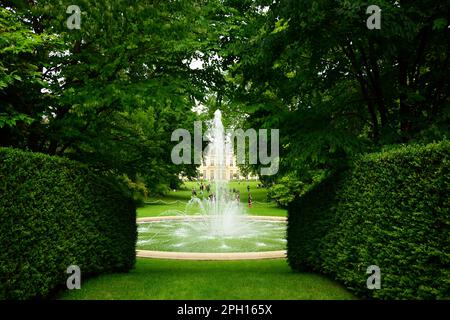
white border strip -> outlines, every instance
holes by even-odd
[[[157,222],[161,221],[174,220],[195,220],[208,218],[208,216],[202,215],[181,215],[177,216],[165,216],[147,217],[137,218],[137,223]],[[287,217],[269,216],[257,216],[249,215],[244,218],[251,220],[274,221],[287,221]]]
[[[286,250],[276,251],[254,252],[246,252],[224,253],[204,253],[182,252],[151,251],[147,250],[136,250],[136,256],[142,258],[166,259],[177,260],[246,260],[265,259],[269,259],[286,258]]]

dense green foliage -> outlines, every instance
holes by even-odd
[[[0,299],[23,299],[48,296],[57,286],[65,284],[67,277],[66,271],[69,265],[77,265],[81,268],[82,279],[92,274],[126,271],[133,267],[135,259],[136,225],[134,203],[109,178],[95,174],[85,166],[70,160],[34,153],[2,148],[0,154]]]
[[[203,6],[203,1],[130,1],[112,0],[90,1],[82,0],[75,3],[81,8],[81,29],[68,30],[66,20],[70,15],[65,12],[71,1],[19,1],[0,2],[0,146],[8,146],[72,158],[101,170],[125,174],[133,181],[144,180],[150,192],[161,192],[176,184],[180,171],[189,176],[195,175],[195,166],[175,166],[170,158],[172,131],[178,128],[192,129],[195,115],[191,108],[203,99],[205,86],[212,83],[217,69],[205,66],[201,71],[190,68],[190,64],[207,45],[210,36],[208,14],[215,7]]]
[[[276,181],[284,175],[301,181],[308,170],[328,169],[350,155],[377,150],[380,146],[418,140],[425,142],[442,139],[449,131],[449,53],[450,34],[447,2],[415,0],[404,1],[384,0],[377,3],[382,10],[381,30],[369,30],[366,25],[368,3],[362,0],[344,1],[320,0],[244,0],[126,1],[120,0],[78,1],[82,14],[81,30],[69,30],[66,26],[68,0],[17,1],[0,3],[0,98],[0,145],[71,157],[102,170],[113,170],[136,182],[141,179],[153,193],[177,186],[178,173],[195,176],[195,166],[174,166],[170,160],[170,133],[177,128],[191,129],[193,120],[200,118],[191,109],[201,101],[211,114],[218,107],[224,111],[226,123],[246,128],[281,128],[281,176],[269,180]]]
[[[288,256],[290,264],[296,270],[316,270],[331,275],[360,295],[386,299],[417,299],[448,298],[450,273],[448,267],[450,263],[449,219],[450,205],[450,142],[424,146],[416,145],[392,149],[384,152],[367,155],[357,160],[349,171],[345,172],[342,179],[336,176],[331,176],[289,207],[288,238]],[[381,268],[381,290],[368,290],[366,286],[366,268],[374,264]]]
[[[252,1],[241,1],[239,7],[244,9],[236,20],[240,22],[239,27],[232,30],[222,45],[224,61],[235,61],[228,66],[228,90],[224,95],[224,108],[240,120],[239,125],[245,128],[279,128],[281,144],[280,176],[268,178],[278,183],[285,174],[302,182],[310,170],[333,169],[348,157],[369,152],[379,151],[382,146],[413,141],[427,143],[440,140],[449,135],[450,81],[450,50],[449,1],[415,0],[402,1],[384,0],[375,2],[381,9],[381,30],[369,30],[366,25],[368,1],[359,0],[344,1],[324,0],[308,0]],[[238,7],[232,0],[227,5]]]
[[[389,273],[383,280],[392,287],[371,293],[375,297],[441,297],[443,293],[435,282],[443,279],[438,265],[448,257],[438,233],[425,231],[447,227],[444,213],[449,204],[442,199],[448,187],[433,169],[447,171],[443,154],[446,147],[412,147],[406,151],[380,151],[399,144],[424,144],[448,139],[450,118],[450,2],[429,0],[381,0],[376,3],[381,9],[381,30],[368,30],[366,23],[368,2],[363,0],[178,0],[170,1],[148,0],[38,0],[5,0],[0,2],[0,147],[10,147],[40,153],[33,156],[5,150],[22,160],[1,163],[2,214],[8,212],[1,242],[39,262],[36,266],[2,265],[2,271],[12,275],[5,288],[10,288],[27,273],[39,274],[41,262],[58,267],[69,261],[32,250],[31,236],[42,235],[39,242],[61,236],[61,228],[53,213],[60,209],[72,221],[63,228],[82,226],[87,230],[78,253],[91,273],[103,270],[97,257],[103,257],[106,271],[124,263],[113,263],[105,251],[87,258],[88,249],[104,251],[105,237],[96,238],[90,228],[113,229],[105,214],[111,212],[115,224],[119,211],[130,212],[132,204],[120,195],[126,193],[135,203],[149,196],[160,196],[180,187],[180,176],[197,176],[195,164],[174,165],[171,160],[171,149],[179,141],[171,141],[172,131],[181,128],[193,131],[193,121],[209,119],[217,108],[223,110],[225,126],[246,129],[280,129],[280,170],[278,175],[259,177],[272,198],[283,208],[299,196],[299,214],[291,217],[290,246],[301,250],[290,250],[291,265],[296,268],[312,267],[332,274],[361,293],[362,266],[354,263],[365,262],[374,238],[385,247],[372,263],[387,264],[394,258],[402,262],[380,267]],[[75,4],[81,8],[81,29],[69,29],[66,24],[68,6]],[[44,280],[37,275],[30,283],[34,295],[46,295]],[[410,247],[430,236],[417,250],[429,248],[422,261]],[[259,173],[259,166],[247,163],[241,166],[241,174]],[[65,160],[47,159],[41,153],[85,163],[86,168]],[[93,225],[86,217],[89,211],[100,212]],[[53,225],[41,225],[34,212],[42,216]],[[424,285],[411,287],[413,291],[403,290],[412,280]],[[134,229],[129,229],[125,247],[131,248],[128,237],[134,237]],[[24,286],[12,296],[26,297]],[[406,265],[413,259],[417,268],[411,272]],[[353,167],[347,176],[342,169],[349,164]],[[395,250],[411,253],[412,258],[406,258]],[[37,228],[29,235],[23,226]],[[23,163],[24,170],[15,170],[18,163]]]
[[[268,197],[276,202],[278,206],[285,207],[294,200],[300,196],[304,194],[323,180],[327,174],[325,170],[318,170],[316,171],[306,171],[303,176],[301,180],[296,177],[294,173],[284,175],[275,183],[269,188]],[[307,173],[310,176],[306,177]]]

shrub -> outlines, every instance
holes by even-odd
[[[268,198],[274,200],[278,206],[282,207],[286,207],[294,200],[305,193],[311,188],[315,186],[318,182],[322,181],[326,174],[326,170],[305,170],[298,177],[297,174],[289,174],[282,177],[274,185],[269,187],[268,192]]]
[[[349,170],[341,174],[343,180],[334,175],[290,205],[288,225],[288,259],[291,267],[297,270],[315,270],[331,275],[361,296],[385,299],[440,299],[449,297],[450,261],[449,220],[450,206],[450,142],[442,142],[425,146],[408,146],[365,156],[355,161]],[[381,267],[381,290],[368,290],[366,284],[367,277],[366,270],[371,264]]]
[[[69,275],[65,273],[69,265],[78,265],[82,273],[82,279],[93,274],[127,271],[134,266],[135,259],[136,227],[136,214],[134,202],[117,188],[110,178],[94,173],[84,165],[62,158],[4,148],[0,149],[0,299],[23,299],[48,297],[58,285],[63,285]]]
[[[271,186],[268,192],[268,197],[276,202],[278,206],[282,207],[286,207],[288,204],[294,200],[296,195],[304,188],[304,183],[298,179],[292,178],[289,176],[283,176],[275,185]]]
[[[336,194],[339,183],[339,177],[335,174],[330,174],[320,183],[315,185],[307,192],[297,200],[291,203],[288,208],[288,223],[287,234],[288,240],[287,244],[289,265],[294,269],[301,271],[320,271],[321,257],[321,252],[317,249],[320,248],[323,237],[327,234],[333,218],[336,204]]]

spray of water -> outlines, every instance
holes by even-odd
[[[138,248],[146,250],[203,252],[222,252],[274,250],[283,249],[285,244],[285,224],[278,222],[249,220],[245,208],[230,191],[226,177],[226,138],[221,116],[221,112],[217,110],[209,127],[208,133],[210,142],[207,153],[214,157],[214,178],[211,182],[210,196],[205,195],[198,197],[194,197],[188,202],[185,211],[172,211],[167,213],[185,217],[185,219],[175,221],[143,224],[139,228],[139,235]]]
[[[230,192],[226,178],[226,138],[220,109],[215,111],[214,118],[208,131],[210,142],[207,153],[214,157],[214,179],[212,182],[212,196],[205,199],[193,198],[188,206],[197,205],[200,209],[200,213],[206,217],[209,229],[207,231],[210,235],[217,236],[230,236],[245,233],[248,229],[248,223],[245,219],[245,210],[233,194]]]

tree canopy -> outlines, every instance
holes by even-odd
[[[425,0],[381,0],[376,3],[381,9],[381,28],[371,30],[366,26],[368,2],[360,0],[345,1],[323,0],[234,0],[126,1],[120,0],[76,1],[81,10],[81,29],[70,29],[66,26],[68,1],[2,1],[0,11],[0,144],[74,158],[98,169],[111,171],[137,182],[141,176],[154,191],[177,183],[179,173],[195,176],[195,166],[176,166],[170,162],[171,132],[178,128],[193,129],[193,122],[208,116],[195,114],[193,108],[202,103],[211,115],[217,107],[223,109],[227,124],[244,128],[281,129],[281,174],[277,177],[265,177],[266,182],[297,179],[309,183],[326,171],[340,166],[348,157],[400,143],[440,140],[448,136],[450,102],[449,98],[450,6],[448,2]],[[288,183],[298,189],[304,183]]]
[[[296,172],[306,180],[312,179],[311,171],[335,168],[347,158],[365,152],[376,150],[388,145],[418,141],[423,142],[439,140],[449,136],[449,59],[450,33],[448,12],[450,7],[448,2],[424,1],[378,1],[377,5],[381,8],[381,29],[369,30],[366,24],[368,3],[364,1],[300,0],[281,0],[277,1],[251,1],[252,5],[242,17],[241,25],[223,47],[224,60],[235,61],[228,69],[228,96],[231,109],[248,115],[242,125],[249,127],[280,128],[282,141],[281,169],[289,176]]]
[[[213,83],[217,69],[209,66],[199,70],[190,69],[190,62],[203,52],[207,52],[210,44],[209,13],[215,7],[204,7],[203,1],[76,1],[81,11],[81,29],[69,29],[66,25],[68,1],[44,1],[5,1],[0,8],[1,27],[0,60],[0,120],[1,144],[51,154],[68,156],[87,163],[101,170],[108,170],[134,178],[139,174],[146,177],[149,187],[176,182],[178,173],[195,175],[195,167],[178,167],[170,163],[171,132],[178,127],[191,128],[196,116],[191,107],[204,98],[206,83]]]

